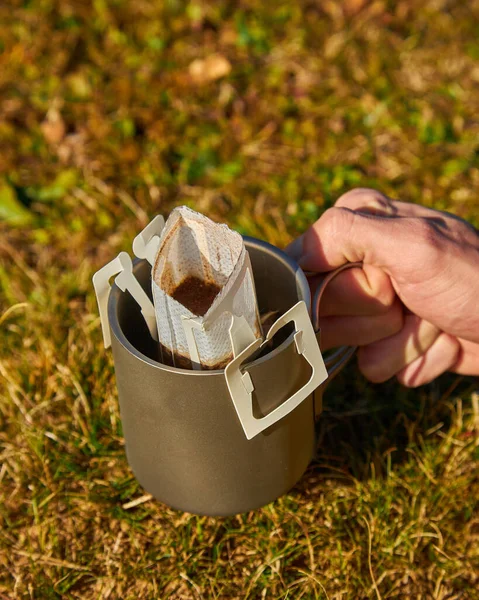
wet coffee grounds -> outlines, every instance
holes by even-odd
[[[177,353],[173,353],[163,345],[159,343],[160,349],[160,354],[159,359],[162,364],[169,366],[173,366],[177,368],[191,370],[193,366],[190,358],[184,356]],[[233,356],[232,354],[223,360],[214,364],[201,366],[201,370],[220,370],[225,368],[228,363],[232,360]]]
[[[171,296],[194,314],[198,316],[204,316],[212,304],[215,298],[221,289],[215,282],[206,282],[194,276],[188,276],[176,287]]]

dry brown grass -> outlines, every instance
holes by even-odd
[[[326,599],[396,598],[479,599],[479,479],[479,395],[476,381],[446,377],[418,391],[406,391],[393,382],[378,386],[366,384],[352,364],[327,395],[317,458],[295,490],[261,510],[226,520],[179,514],[145,497],[126,464],[111,355],[103,351],[90,275],[123,249],[129,250],[135,233],[154,215],[184,202],[251,235],[283,245],[315,219],[341,193],[356,185],[371,185],[397,197],[453,211],[477,224],[479,169],[479,2],[430,1],[258,2],[100,1],[8,0],[0,6],[0,213],[0,406],[0,598],[161,599],[215,598]],[[202,83],[191,81],[188,65],[217,52],[232,65],[225,77]]]

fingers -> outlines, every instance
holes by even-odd
[[[414,315],[405,315],[403,328],[396,334],[359,349],[358,356],[358,362],[360,370],[370,381],[378,383],[386,381],[398,373],[405,367],[423,355],[433,344],[441,333],[439,329],[430,323]]]
[[[363,268],[348,269],[338,274],[327,286],[321,299],[320,312],[321,317],[334,316],[380,315],[386,313],[392,306],[396,296],[389,277],[380,269],[366,264]],[[310,283],[313,295],[321,278],[311,278]]]
[[[458,219],[454,215],[426,207],[418,204],[393,200],[376,190],[367,188],[356,188],[344,194],[336,201],[335,206],[366,213],[384,216],[399,217],[419,217],[439,220]]]
[[[289,246],[287,250],[300,264],[306,270],[324,272],[348,262],[364,261],[377,266],[387,267],[393,265],[392,256],[394,252],[400,252],[409,243],[432,244],[439,241],[438,231],[448,231],[453,238],[459,222],[468,227],[468,232],[477,236],[477,231],[461,219],[449,213],[428,208],[417,204],[392,200],[376,190],[364,188],[358,188],[348,192],[340,197],[333,208],[326,211],[321,218]]]
[[[335,208],[344,208],[353,211],[357,211],[366,214],[382,216],[411,217],[428,217],[437,216],[440,212],[416,204],[394,201],[377,190],[366,188],[356,188],[342,195],[335,203]],[[288,246],[286,250],[295,260],[299,261],[305,255],[304,241],[305,233],[297,238]]]
[[[325,272],[348,262],[360,261],[383,268],[390,274],[395,269],[401,271],[410,267],[412,254],[404,251],[414,249],[415,255],[422,259],[421,254],[441,249],[445,242],[445,235],[452,240],[457,236],[458,219],[452,215],[414,204],[393,201],[375,190],[356,189],[340,197],[334,207],[328,210],[293,245],[294,255],[299,258],[299,263],[305,270]],[[474,239],[478,233],[474,232]]]
[[[447,334],[441,333],[427,351],[421,356],[410,363],[396,374],[399,382],[408,387],[415,387],[429,383],[434,379],[446,371],[451,370],[456,363],[460,350],[460,344],[456,338]]]
[[[369,214],[388,215],[392,216],[398,214],[398,208],[392,200],[377,190],[366,188],[357,188],[347,192],[338,198],[334,205],[337,207],[347,208],[351,210],[364,212]]]
[[[390,308],[381,314],[377,314],[373,316],[345,316],[341,317],[333,316],[320,319],[321,339],[321,350],[323,351],[343,345],[364,346],[369,344],[373,344],[384,338],[394,337],[401,329],[403,325],[403,312],[401,302],[396,299]]]
[[[424,230],[423,220],[390,218],[356,212],[347,208],[335,207],[326,211],[320,219],[305,233],[297,244],[302,246],[299,263],[305,270],[322,272],[329,271],[348,262],[362,262],[381,268],[389,273],[397,267],[397,263],[409,257],[405,253],[405,249],[418,244],[421,238],[430,233]],[[298,246],[294,249],[298,252]]]
[[[286,253],[298,262],[299,262],[303,255],[303,248],[304,234],[299,236],[285,248]]]
[[[366,377],[374,382],[384,381],[395,375],[404,385],[415,386],[427,383],[448,369],[463,374],[479,374],[479,347],[475,324],[477,293],[472,289],[477,281],[478,232],[456,216],[414,204],[394,201],[374,190],[356,189],[344,195],[304,234],[288,249],[306,271],[328,272],[347,263],[363,262],[364,271],[352,270],[339,274],[326,289],[321,305],[322,349],[344,344],[361,345],[358,356],[360,367]],[[411,311],[422,315],[423,319],[412,314],[406,315],[402,329],[396,328],[394,290]]]
[[[451,370],[456,373],[463,375],[479,375],[479,344],[467,340],[459,339],[460,349],[457,359]]]

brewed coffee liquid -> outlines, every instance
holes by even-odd
[[[204,281],[194,276],[188,276],[178,285],[171,295],[176,300],[197,316],[204,316],[212,304],[217,295],[221,289],[216,283]]]

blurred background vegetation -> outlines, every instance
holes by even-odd
[[[180,514],[148,499],[134,480],[125,459],[111,357],[104,350],[90,276],[121,250],[130,250],[133,237],[155,215],[184,203],[245,233],[284,246],[352,186],[373,186],[393,197],[448,210],[479,225],[479,1],[442,0],[279,0],[197,1],[163,0],[3,0],[0,6],[0,482],[0,597],[5,598],[438,598],[478,598],[479,483],[477,478],[479,402],[475,381],[448,377],[417,391],[405,391],[392,382],[377,387],[365,383],[352,365],[326,399],[317,459],[297,489],[263,510],[229,519],[211,519]]]

